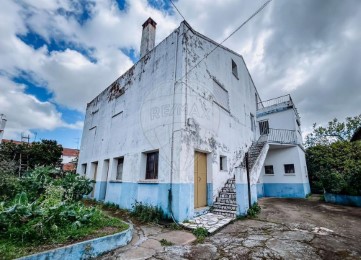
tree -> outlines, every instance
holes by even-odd
[[[361,142],[354,142],[338,141],[328,145],[318,145],[310,147],[306,150],[306,157],[312,192],[322,192],[324,191],[338,194],[361,195]]]
[[[353,117],[347,117],[345,122],[340,122],[335,118],[331,121],[329,121],[327,127],[319,126],[315,123],[313,125],[313,132],[306,136],[305,146],[310,147],[318,145],[329,145],[337,141],[349,141],[357,128],[361,126],[361,114]]]
[[[20,168],[21,173],[28,169],[33,169],[37,166],[49,166],[53,167],[60,168],[61,164],[62,146],[53,140],[41,140],[41,142],[26,143],[22,143],[18,144],[13,142],[8,142],[0,144],[0,159],[7,162],[13,162],[17,173]],[[21,168],[21,164],[25,164],[28,166]]]
[[[36,166],[45,166],[60,167],[61,165],[61,158],[63,147],[54,140],[45,140],[45,139],[40,142],[34,142],[30,144],[28,148],[29,154],[28,152],[29,158],[29,166],[32,170]]]

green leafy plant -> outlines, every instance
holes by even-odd
[[[161,239],[160,242],[161,245],[164,246],[171,246],[175,244],[165,239]]]
[[[148,222],[157,223],[162,219],[164,219],[164,214],[161,208],[160,207],[152,206],[152,205],[136,201],[132,206],[131,216],[135,217],[138,221],[145,223]]]
[[[192,233],[197,237],[197,242],[199,243],[203,243],[205,239],[208,235],[208,230],[202,227],[197,227],[199,228],[194,229]]]
[[[257,217],[257,215],[261,212],[261,208],[256,201],[248,210],[247,212],[247,216],[253,218]]]

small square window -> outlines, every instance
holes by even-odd
[[[225,156],[220,156],[220,170],[223,171],[227,171],[227,157]]]
[[[123,176],[123,171],[124,159],[125,158],[121,157],[117,159],[116,177],[116,180],[122,180]]]
[[[147,153],[146,168],[146,179],[158,179],[158,164],[159,152],[150,152],[152,153]]]
[[[265,174],[270,175],[274,175],[273,165],[266,165],[265,168]]]
[[[295,173],[294,164],[285,164],[284,167],[285,173],[288,174],[293,174]]]
[[[237,65],[232,59],[232,72],[234,76],[238,79],[238,72]]]

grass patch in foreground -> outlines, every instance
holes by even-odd
[[[123,231],[127,229],[128,225],[119,219],[117,218],[110,217],[102,213],[102,217],[88,226],[74,227],[68,227],[54,234],[55,236],[48,240],[34,242],[32,243],[27,243],[4,238],[0,236],[0,259],[12,259],[60,247],[89,239],[101,237]]]

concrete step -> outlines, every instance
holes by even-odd
[[[236,204],[236,199],[222,198],[219,197],[217,198],[215,203],[219,203],[230,204]]]
[[[224,210],[223,210],[216,209],[212,210],[212,213],[221,215],[234,218],[236,217],[236,211]]]
[[[237,209],[237,205],[235,204],[230,204],[218,203],[214,203],[213,206],[213,210],[219,210],[236,211]]]
[[[220,199],[221,198],[236,199],[236,193],[234,192],[230,193],[232,192],[225,193],[227,192],[221,192],[219,195]]]
[[[222,193],[235,193],[235,191],[236,193],[235,188],[231,188],[223,187],[221,190]]]

